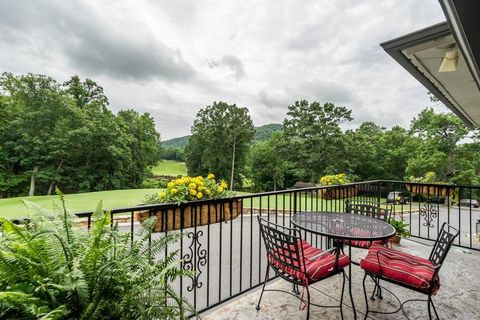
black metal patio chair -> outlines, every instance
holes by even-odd
[[[257,304],[256,309],[260,311],[260,304],[264,291],[281,291],[292,295],[300,299],[300,309],[306,302],[307,312],[307,320],[310,316],[310,305],[321,307],[334,308],[340,308],[341,316],[343,320],[343,298],[345,286],[345,273],[343,268],[349,265],[350,261],[348,257],[340,252],[336,247],[328,250],[322,250],[312,246],[301,238],[301,232],[297,229],[284,227],[268,221],[258,216],[258,220],[262,237],[264,241],[267,254],[267,266],[262,290]],[[309,285],[341,273],[343,280],[340,305],[331,306],[327,306],[315,304],[310,302],[310,298]],[[268,282],[270,269],[274,271],[276,275],[291,283],[295,286],[300,286],[304,288],[301,296],[296,295],[286,291],[273,289],[265,289],[266,283]],[[304,299],[304,291],[306,291],[307,299]]]
[[[356,201],[346,200],[345,203],[345,211],[348,213],[352,213],[370,217],[388,222],[392,214],[393,207],[389,206],[383,208],[376,204],[370,203],[354,202]],[[388,243],[388,239],[386,240],[368,241],[364,240],[352,240],[344,239],[343,242],[344,245],[349,245],[356,248],[363,249],[368,249],[374,244],[385,245]],[[376,284],[371,299],[374,300],[374,293],[380,299],[382,299],[382,290],[378,279],[373,279]],[[359,262],[351,260],[352,264],[359,266],[360,264]]]
[[[392,207],[383,208],[375,204],[359,203],[354,202],[347,200],[345,204],[345,212],[350,213],[358,214],[382,220],[387,223],[392,214]],[[362,240],[350,240],[346,239],[342,241],[346,245],[350,245],[353,247],[364,249],[369,249],[373,243],[385,245],[389,241],[387,240],[368,241]],[[353,264],[359,265],[359,262],[352,261]]]
[[[454,240],[460,232],[446,223],[444,223],[441,228],[435,243],[428,259],[416,256],[390,248],[375,244],[372,245],[366,258],[361,260],[360,266],[366,272],[363,281],[363,287],[366,304],[366,309],[365,320],[367,317],[368,313],[391,314],[395,313],[401,310],[405,314],[403,307],[405,303],[413,301],[427,301],[429,318],[432,319],[432,308],[437,320],[439,318],[431,296],[436,294],[440,286],[439,271],[451,247]],[[378,280],[382,280],[428,295],[428,300],[410,299],[402,302],[397,310],[390,312],[382,312],[369,309],[365,282],[368,275],[377,281],[374,290],[377,288]]]

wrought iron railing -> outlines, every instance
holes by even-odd
[[[374,203],[380,206],[392,206],[395,219],[402,219],[409,224],[408,228],[413,237],[425,240],[434,240],[443,222],[447,221],[462,233],[455,245],[480,251],[480,244],[475,235],[475,223],[480,217],[480,210],[472,207],[452,206],[452,202],[461,199],[478,199],[480,195],[480,186],[462,186],[419,184],[408,184],[404,182],[383,180],[365,182],[333,187],[319,187],[278,191],[237,196],[231,198],[193,202],[179,206],[170,204],[147,205],[128,208],[115,209],[111,211],[112,223],[118,222],[121,229],[132,233],[132,238],[141,225],[137,219],[147,216],[157,216],[156,232],[151,237],[159,237],[165,232],[182,232],[185,236],[177,243],[169,245],[166,255],[173,250],[178,250],[183,269],[194,271],[194,276],[187,278],[181,278],[173,285],[181,296],[185,297],[200,313],[240,295],[262,284],[266,265],[265,251],[255,216],[259,215],[280,225],[290,226],[290,217],[300,211],[345,211],[345,200],[367,203]],[[325,248],[328,240],[323,237],[305,232],[303,237],[319,248]],[[76,213],[90,228],[92,212]],[[454,189],[447,194],[440,187],[450,188]],[[396,191],[395,197],[388,197],[390,193]]]

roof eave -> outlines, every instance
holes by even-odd
[[[404,68],[412,75],[428,90],[468,125],[473,127],[478,125],[473,120],[468,117],[455,106],[449,100],[421,71],[417,69],[414,65],[402,52],[402,50],[433,39],[451,34],[450,28],[447,22],[442,22],[427,28],[384,42],[380,44],[385,51]]]

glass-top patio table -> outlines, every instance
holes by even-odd
[[[301,229],[316,234],[326,236],[332,239],[339,251],[343,249],[343,240],[355,240],[366,241],[387,240],[395,234],[395,229],[389,224],[381,220],[359,214],[331,212],[324,211],[318,212],[300,212],[292,216],[291,220],[292,224]],[[355,319],[357,318],[352,294],[351,275],[351,263],[349,266],[349,274],[348,278],[349,284],[349,292]],[[351,248],[350,241],[348,241],[349,245],[349,256],[351,259]]]

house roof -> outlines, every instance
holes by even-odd
[[[480,73],[478,67],[480,63],[480,19],[475,19],[476,13],[480,12],[480,1],[450,0],[439,0],[447,17],[447,22],[443,22],[385,42],[381,44],[385,51],[411,74],[435,96],[465,122],[472,126],[480,126]],[[446,52],[458,49],[459,57],[456,71],[450,72],[439,72],[439,67]]]

